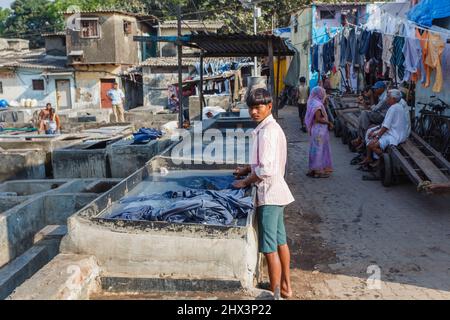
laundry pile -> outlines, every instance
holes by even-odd
[[[230,225],[234,219],[246,218],[253,208],[252,197],[245,197],[245,190],[233,190],[229,189],[220,191],[204,190],[196,190],[170,191],[163,194],[155,194],[144,197],[136,198],[128,198],[119,203],[124,204],[152,200],[164,200],[171,199],[167,206],[159,207],[154,207],[150,205],[146,205],[130,207],[114,214],[110,216],[111,219],[132,220],[163,221],[177,223],[189,223],[219,225]]]
[[[141,128],[135,133],[133,133],[134,139],[134,144],[145,144],[153,140],[155,140],[162,137],[163,135],[162,131],[156,129],[150,128]]]
[[[175,223],[189,223],[215,225],[230,225],[236,219],[246,218],[253,209],[253,201],[252,197],[247,195],[248,189],[222,189],[223,186],[230,187],[230,181],[234,181],[232,177],[196,177],[192,179],[183,179],[184,185],[189,187],[182,190],[176,191],[168,191],[164,193],[138,197],[131,197],[121,200],[120,204],[130,205],[109,216],[110,219],[114,219],[140,221],[163,221]],[[151,204],[146,204],[138,205],[143,202],[151,202]],[[197,189],[201,187],[205,189]]]

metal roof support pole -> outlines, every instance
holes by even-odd
[[[204,108],[203,101],[203,87],[204,69],[204,53],[202,49],[200,56],[200,74],[199,91],[200,109],[200,120],[203,121],[203,106]]]
[[[274,57],[273,42],[271,38],[269,41],[268,39],[268,50],[269,62],[270,74],[271,92],[273,104],[273,108],[272,112],[275,118],[279,117],[278,116],[277,103],[275,88],[276,89],[275,83],[274,62]]]
[[[277,72],[276,87],[276,91],[275,100],[277,101],[276,106],[277,107],[276,112],[276,116],[278,119],[278,99],[280,92],[280,84],[281,72],[281,58],[279,54],[277,54]]]
[[[183,128],[183,100],[182,69],[182,47],[181,38],[182,34],[181,30],[181,5],[179,5],[177,10],[178,30],[177,49],[178,47],[178,89],[179,111],[179,129]]]

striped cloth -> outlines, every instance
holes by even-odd
[[[402,79],[404,78],[405,70],[404,64],[405,58],[403,53],[403,49],[405,44],[405,40],[404,37],[396,36],[395,35],[393,42],[393,53],[391,59],[391,65],[396,66],[397,74],[397,79],[403,80]]]

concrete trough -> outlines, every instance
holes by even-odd
[[[111,172],[107,158],[107,146],[121,139],[121,137],[115,137],[117,138],[112,138],[97,140],[89,140],[84,142],[67,148],[59,149],[54,151],[52,159],[53,175],[55,179],[66,178],[106,178],[111,177]]]
[[[151,291],[180,289],[180,283],[185,288],[195,288],[196,281],[205,281],[209,288],[252,288],[260,275],[260,258],[257,248],[257,227],[254,211],[245,219],[236,225],[212,225],[141,221],[130,221],[110,219],[108,215],[119,200],[131,194],[149,180],[157,180],[157,173],[161,168],[151,162],[101,196],[68,220],[68,233],[61,245],[61,252],[68,254],[73,253],[95,256],[102,271],[102,285],[104,290],[114,292],[128,291],[137,292],[141,290]],[[200,174],[214,175],[218,173],[204,166]],[[170,172],[183,173],[178,167],[166,167]],[[222,170],[220,174],[232,175],[230,170]],[[149,192],[154,189],[151,184],[145,187]],[[197,169],[197,165],[186,170]],[[186,281],[192,285],[186,285]]]
[[[102,194],[114,187],[121,180],[115,179],[106,180],[90,179],[85,180],[49,180],[27,181],[11,181],[0,185],[0,300],[3,299],[16,288],[38,271],[59,253],[59,245],[63,236],[67,234],[67,218]],[[9,194],[9,196],[1,196],[3,194]]]
[[[98,194],[67,194],[51,195],[50,194],[30,199],[0,214],[0,267],[11,261],[33,246],[34,235],[47,225],[61,225],[66,224],[67,218],[82,208],[98,196]]]
[[[133,144],[134,140],[132,139],[123,139],[110,145],[107,149],[108,160],[112,178],[123,178],[127,177],[135,172],[139,169],[145,166],[148,161],[175,143],[169,139],[162,139],[150,141],[149,143],[143,144]]]
[[[67,183],[67,180],[29,180],[7,181],[0,185],[0,195],[3,193],[10,193],[10,195],[21,196],[30,196],[46,192],[52,190],[54,190]]]
[[[40,150],[44,152],[46,156],[45,161],[45,176],[52,177],[52,154],[54,150],[74,145],[81,142],[89,137],[87,134],[58,135],[29,135],[8,136],[0,136],[0,147],[7,151],[12,149],[31,150]]]
[[[46,151],[29,149],[25,150],[15,150],[0,151],[0,157],[1,161],[0,166],[0,182],[15,179],[42,179],[46,178]]]

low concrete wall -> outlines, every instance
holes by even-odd
[[[107,159],[107,146],[120,140],[121,136],[120,136],[113,138],[88,141],[67,148],[55,150],[52,157],[53,176],[58,179],[63,178],[107,178],[112,177]],[[100,133],[104,129],[99,129]]]
[[[0,267],[4,265],[29,249],[33,244],[35,234],[47,225],[61,225],[66,224],[67,218],[97,197],[97,194],[62,194],[58,195],[47,195],[35,197],[16,206],[0,214]]]
[[[24,181],[20,180],[18,181],[8,181],[0,185],[0,192],[9,192],[14,193],[18,196],[29,196],[38,194],[46,192],[50,190],[54,190],[58,188],[67,182],[67,180],[26,180]]]
[[[63,178],[106,178],[110,176],[109,169],[107,168],[106,153],[106,149],[94,150],[68,149],[54,150],[52,162],[54,178],[58,179]]]
[[[138,129],[142,127],[157,128],[159,129],[161,126],[171,121],[178,121],[178,114],[152,114],[150,107],[140,107],[127,111],[125,114],[125,119],[126,121],[134,124],[136,129]]]
[[[0,182],[2,181],[14,179],[42,179],[46,177],[46,152],[39,150],[9,150],[5,152],[0,152],[1,163],[0,164]]]
[[[100,271],[95,257],[89,256],[60,254],[21,286],[16,289],[14,293],[9,296],[7,300],[88,300],[90,295],[100,290],[99,276]]]
[[[0,122],[10,122],[26,124],[30,123],[33,119],[33,115],[41,110],[40,108],[11,108],[7,110],[0,111]]]
[[[175,142],[168,139],[161,139],[159,140],[155,140],[143,145],[133,145],[133,140],[122,140],[109,146],[107,150],[109,165],[111,169],[111,177],[116,178],[125,178],[132,174],[144,166],[150,159],[159,154]]]

